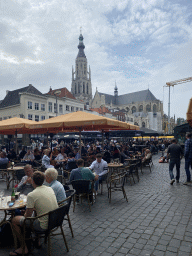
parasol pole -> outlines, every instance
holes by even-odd
[[[101,132],[102,130],[102,149],[104,152],[104,130],[102,128]]]
[[[81,145],[82,147],[81,142],[81,128],[79,128],[79,144],[80,142],[79,148],[79,152],[81,158]]]
[[[18,148],[17,139],[17,130],[15,131],[16,143],[16,155],[17,153]]]

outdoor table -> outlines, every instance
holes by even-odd
[[[115,169],[118,173],[118,169],[122,167],[124,165],[121,163],[108,163],[109,173],[109,175],[113,174],[115,171]]]
[[[11,181],[14,182],[14,179],[16,170],[24,170],[24,166],[15,166],[7,168],[7,170],[8,174],[6,178],[7,179],[6,184],[7,182],[7,188],[8,190],[11,182]],[[13,183],[12,186],[14,185]],[[12,178],[10,177],[12,176]],[[11,173],[11,176],[10,175]]]
[[[19,201],[19,199],[15,201],[15,204],[11,207],[9,207],[7,203],[10,201],[11,201],[11,196],[7,196],[3,198],[3,200],[1,200],[0,209],[0,211],[4,211],[4,217],[2,221],[0,223],[0,228],[3,225],[8,223],[10,226],[13,234],[14,240],[14,244],[16,249],[17,247],[17,239],[13,231],[11,220],[13,219],[14,215],[14,210],[17,209],[22,208],[26,206],[27,198],[24,194],[22,202],[20,199]],[[8,221],[7,216],[11,216],[10,217]],[[4,200],[5,200],[5,204],[3,204],[3,201]]]

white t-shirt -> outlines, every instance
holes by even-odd
[[[34,190],[28,194],[27,199],[27,208],[35,208],[37,215],[38,216],[48,212],[56,209],[58,206],[57,200],[54,192],[52,188],[44,185],[37,187]],[[39,218],[41,228],[46,229],[48,228],[48,216],[44,216],[44,217]]]

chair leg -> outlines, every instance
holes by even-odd
[[[48,234],[48,256],[51,256],[51,247],[50,234]]]
[[[75,207],[76,199],[76,194],[74,195],[73,204],[73,213],[75,211]]]
[[[91,211],[91,207],[90,203],[89,194],[88,195],[88,202],[90,213]]]
[[[124,198],[126,199],[127,203],[128,201],[124,187],[122,187],[122,192],[123,190]]]
[[[62,235],[64,240],[67,251],[68,253],[69,251],[68,245],[64,234],[64,232],[62,226],[60,226]]]
[[[70,218],[68,213],[67,216],[67,217],[69,225],[71,232],[73,238],[74,236],[71,223]]]

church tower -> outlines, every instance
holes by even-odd
[[[76,59],[75,72],[73,66],[72,68],[72,77],[71,92],[75,98],[82,100],[85,102],[85,105],[91,105],[92,97],[92,89],[91,78],[91,74],[90,65],[89,68],[89,72],[88,70],[87,63],[87,59],[85,55],[84,50],[85,46],[84,46],[82,33],[80,32],[78,49],[79,49],[78,55],[77,55]]]

